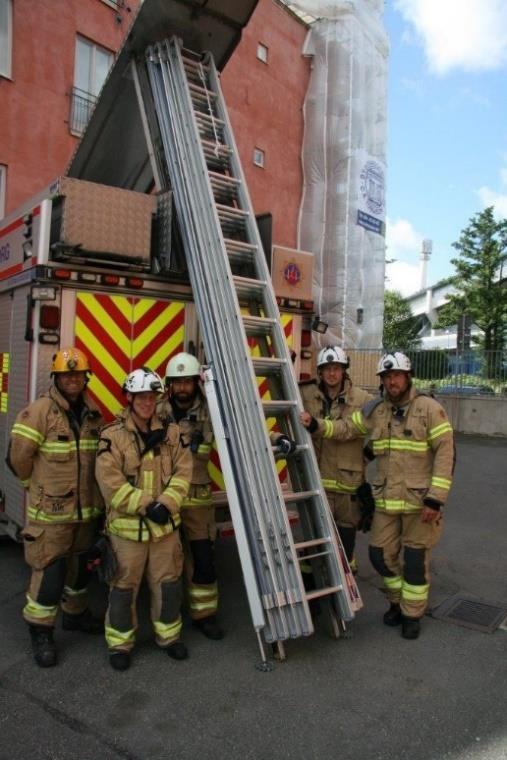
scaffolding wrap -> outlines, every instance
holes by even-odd
[[[305,1],[290,3],[292,8],[311,14],[316,20],[310,26],[303,53],[313,58],[312,74],[304,105],[305,131],[302,152],[304,180],[298,228],[298,247],[315,253],[313,292],[317,312],[329,328],[322,342],[335,343],[348,348],[379,348],[382,337],[385,255],[385,182],[387,114],[387,82],[388,43],[382,20],[383,1],[379,0],[336,0],[332,2]]]

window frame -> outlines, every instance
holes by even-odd
[[[13,5],[12,0],[5,0],[7,12],[7,46],[6,65],[5,72],[0,66],[0,77],[8,79],[12,79],[12,63],[13,41]]]
[[[0,220],[5,216],[6,204],[7,176],[7,166],[3,164],[0,164]]]
[[[257,45],[256,54],[257,59],[263,63],[267,65],[268,63],[269,51],[269,47],[265,44],[259,41],[258,41]],[[261,51],[264,53],[261,55]]]
[[[265,168],[265,162],[266,154],[264,150],[258,147],[254,147],[253,152],[253,156],[252,158],[253,164],[259,168]]]

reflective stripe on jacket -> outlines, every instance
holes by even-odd
[[[373,483],[373,491],[377,509],[392,513],[416,512],[422,510],[424,497],[429,497],[445,505],[451,485],[454,461],[453,431],[443,407],[433,398],[419,393],[412,387],[408,403],[402,407],[404,416],[398,416],[393,413],[396,409],[388,399],[381,400],[371,412],[356,410],[348,421],[333,422],[319,419],[319,431],[324,439],[335,438],[349,440],[359,436],[369,436],[371,445],[376,456],[377,471]]]
[[[116,421],[102,429],[96,463],[96,477],[106,503],[107,523],[108,531],[123,538],[135,541],[157,540],[171,532],[180,525],[181,520],[179,512],[189,489],[192,470],[192,457],[189,448],[181,445],[179,425],[168,424],[162,441],[147,451],[128,408]],[[158,525],[145,517],[146,507],[154,500],[162,503],[169,509],[172,519],[165,525]],[[151,431],[164,430],[163,424],[155,414],[151,420]]]
[[[363,443],[361,439],[357,438],[353,440],[341,441],[335,438],[324,438],[318,433],[312,437],[323,485],[326,491],[353,494],[364,480],[364,472]],[[333,399],[330,407],[321,386],[315,381],[300,386],[304,409],[317,419],[325,419],[330,422],[334,420],[346,419],[350,417],[354,411],[359,410],[372,396],[367,392],[352,385],[350,379],[346,376],[343,391],[337,398]]]
[[[85,393],[78,438],[69,420],[69,404],[56,387],[52,386],[47,394],[39,398],[19,413],[11,432],[9,462],[24,487],[28,488],[29,496],[27,515],[30,521],[41,524],[89,521],[101,515],[104,509],[102,497],[95,481],[94,466],[100,426],[103,422],[100,413]]]

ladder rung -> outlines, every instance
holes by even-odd
[[[216,207],[220,218],[236,222],[239,221],[242,223],[250,216],[249,212],[242,209],[237,208],[216,203]]]
[[[327,587],[306,593],[305,596],[308,601],[321,597],[333,594],[343,590],[343,585],[338,585],[334,586]]]
[[[262,404],[266,416],[279,416],[287,413],[293,409],[297,407],[297,401],[288,399],[286,400],[275,400],[263,401]]]
[[[265,280],[257,280],[238,276],[234,276],[233,281],[235,285],[238,296],[244,298],[261,298],[265,291],[267,284]]]
[[[316,552],[312,554],[307,554],[299,556],[298,558],[301,562],[310,560],[330,555],[332,553],[328,550],[320,552]]]
[[[330,544],[332,543],[330,539],[326,537],[322,537],[324,538],[310,540],[296,543],[294,545],[297,550],[301,550],[325,544]]]
[[[281,371],[282,367],[286,365],[286,360],[273,357],[252,357],[252,361],[256,375],[263,376],[263,373],[267,375],[277,373]]]
[[[306,490],[308,491],[293,492],[289,492],[284,494],[284,500],[286,504],[302,501],[321,495],[322,492],[318,490]]]
[[[243,316],[243,322],[247,336],[250,337],[256,337],[270,335],[277,322],[274,318],[268,318],[249,315],[247,316]]]
[[[192,82],[188,82],[189,89],[192,97],[194,97],[198,100],[202,101],[215,100],[217,99],[217,94],[213,91],[196,84]]]

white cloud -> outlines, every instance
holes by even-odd
[[[405,297],[412,294],[420,289],[420,274],[419,265],[412,264],[402,261],[396,261],[386,266],[386,280],[385,285],[387,289],[399,291]]]
[[[386,234],[387,256],[390,259],[406,258],[408,254],[416,255],[420,253],[423,237],[421,234],[417,232],[409,221],[404,219],[399,219],[395,221],[388,218],[386,220]]]
[[[395,6],[415,29],[418,37],[424,48],[430,69],[436,73],[443,74],[453,69],[462,69],[466,71],[477,71],[497,69],[507,64],[507,16],[505,0],[395,0]]]
[[[404,297],[420,289],[420,281],[419,264],[411,263],[406,259],[418,260],[422,245],[423,237],[407,219],[392,220],[387,217],[386,224],[386,236],[387,258],[396,260],[386,266],[386,287],[401,292]]]
[[[507,218],[507,195],[499,193],[486,186],[483,186],[477,191],[484,208],[491,206],[494,206],[494,213],[496,218]]]

